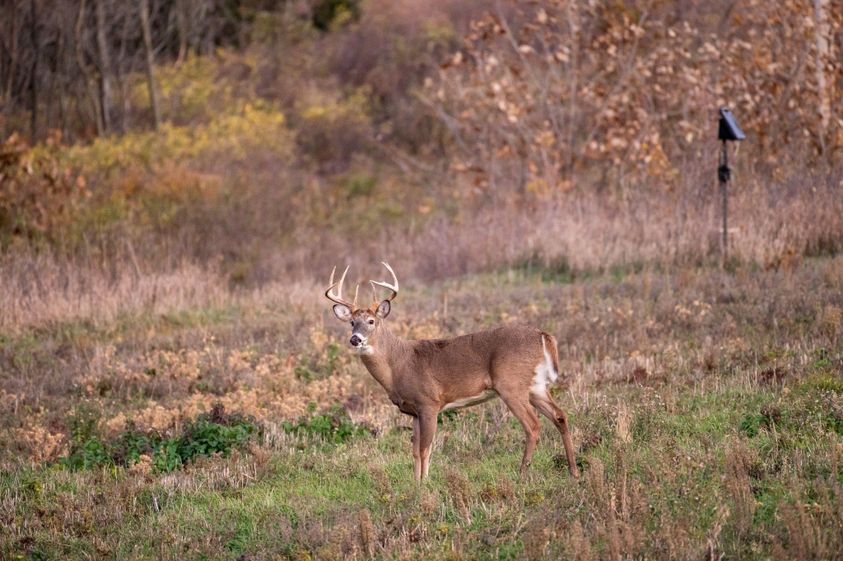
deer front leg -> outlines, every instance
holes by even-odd
[[[422,460],[420,450],[420,421],[418,415],[413,418],[413,431],[412,440],[414,463],[414,474],[416,482],[420,482],[422,477]]]
[[[437,426],[438,409],[425,409],[420,411],[418,416],[419,436],[418,440],[419,444],[420,473],[417,471],[416,481],[420,481],[428,476],[432,445]]]

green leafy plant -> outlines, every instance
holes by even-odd
[[[73,470],[84,469],[89,469],[96,466],[108,464],[112,462],[105,445],[101,440],[97,432],[100,415],[96,409],[87,405],[79,406],[69,419],[71,440],[69,455],[59,460],[60,464]]]
[[[229,426],[207,418],[199,418],[188,426],[178,443],[178,454],[186,462],[198,456],[209,455],[216,453],[227,455],[233,447],[244,445],[258,430],[256,425],[243,418],[231,420]]]
[[[71,450],[68,456],[59,459],[58,464],[72,470],[89,469],[104,465],[118,465],[127,467],[139,461],[142,455],[150,455],[155,471],[164,473],[174,471],[198,457],[216,454],[228,455],[232,448],[243,446],[260,432],[260,427],[253,419],[237,413],[226,413],[221,404],[215,404],[210,413],[200,415],[186,426],[179,436],[164,437],[156,432],[139,432],[132,423],[113,440],[106,442],[97,434],[98,415],[91,409],[79,409],[73,419],[71,435],[72,441]]]
[[[281,425],[285,432],[298,435],[317,438],[329,443],[338,444],[363,436],[372,434],[372,429],[364,425],[355,424],[349,417],[346,411],[339,406],[335,406],[329,411],[308,418],[304,417],[295,422],[286,421]]]
[[[177,469],[183,466],[183,461],[179,451],[179,439],[171,438],[161,442],[155,451],[152,462],[154,467],[157,472],[168,473]]]

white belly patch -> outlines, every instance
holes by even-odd
[[[552,358],[545,345],[545,338],[543,335],[542,339],[543,359],[536,367],[534,371],[535,373],[530,390],[532,394],[542,395],[546,394],[548,385],[556,381],[558,377],[558,373],[553,366]]]
[[[493,390],[485,390],[485,391],[477,395],[470,397],[459,399],[446,405],[442,409],[442,411],[446,411],[470,406],[482,403],[491,399],[499,395]]]

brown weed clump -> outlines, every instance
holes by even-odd
[[[472,490],[469,482],[465,475],[454,469],[449,469],[446,473],[446,480],[449,493],[454,506],[463,518],[466,524],[471,524],[471,508]]]
[[[742,441],[736,440],[728,450],[725,459],[725,470],[726,474],[724,486],[731,500],[731,524],[739,538],[744,538],[751,528],[756,507],[756,500],[752,490],[751,472],[758,475],[759,461],[753,452]]]

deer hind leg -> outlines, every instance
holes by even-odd
[[[562,437],[565,449],[570,475],[575,478],[579,477],[579,473],[576,464],[574,451],[571,437],[568,425],[567,416],[564,411],[555,404],[549,394],[546,391],[542,393],[530,393],[530,402],[555,425]]]
[[[418,446],[418,460],[416,463],[416,481],[420,482],[423,479],[428,476],[432,446],[437,427],[437,410],[431,409],[420,411],[414,422],[414,455],[416,452],[416,446]],[[415,438],[416,434],[415,428],[418,423],[418,438]]]
[[[525,432],[526,439],[524,452],[520,468],[520,477],[524,477],[531,463],[533,454],[539,437],[540,427],[539,419],[532,405],[526,400],[501,394],[502,399],[513,414],[520,422]]]

